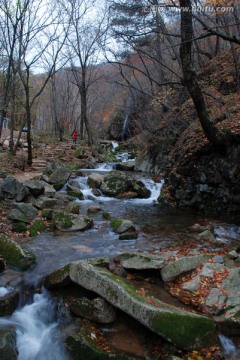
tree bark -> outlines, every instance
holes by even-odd
[[[223,151],[226,149],[227,143],[229,139],[230,134],[224,133],[218,128],[214,125],[209,114],[205,100],[203,92],[198,82],[196,74],[193,67],[192,54],[193,36],[192,13],[191,0],[180,0],[181,12],[181,39],[180,54],[183,76],[183,83],[187,88],[193,101],[197,114],[203,130],[208,140],[217,148]]]

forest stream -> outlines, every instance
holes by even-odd
[[[65,324],[71,322],[69,315],[64,307],[58,306],[57,314],[52,296],[44,288],[39,291],[39,285],[48,274],[74,260],[104,256],[111,256],[127,252],[144,251],[162,248],[169,248],[182,240],[191,239],[192,234],[189,228],[195,224],[206,225],[212,223],[215,235],[220,242],[228,242],[232,240],[240,240],[239,227],[233,223],[229,224],[227,219],[222,219],[207,217],[200,213],[184,209],[164,208],[158,206],[157,201],[163,182],[156,183],[145,174],[141,173],[131,174],[143,181],[147,188],[151,190],[151,196],[147,199],[139,199],[121,200],[104,196],[96,197],[87,184],[87,176],[89,172],[105,172],[111,170],[111,166],[104,164],[96,170],[82,170],[84,175],[75,179],[80,183],[84,196],[84,200],[76,200],[80,205],[80,214],[86,214],[90,205],[98,205],[113,217],[132,220],[138,230],[138,239],[130,240],[119,240],[118,235],[111,230],[107,220],[103,218],[102,213],[94,214],[94,227],[84,232],[63,233],[55,231],[54,233],[43,233],[31,239],[27,246],[37,256],[37,265],[24,273],[7,270],[0,277],[0,298],[13,286],[21,288],[21,294],[19,307],[11,317],[1,318],[0,323],[0,329],[16,329],[17,338],[18,360],[66,360],[71,358],[64,349],[61,340],[61,330]],[[237,359],[237,352],[236,347],[230,340],[222,336],[220,339],[226,359]],[[139,344],[135,344],[135,353],[137,354]],[[65,191],[65,187],[61,191]]]

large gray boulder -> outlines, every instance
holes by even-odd
[[[100,187],[100,189],[105,195],[114,197],[123,192],[127,191],[128,187],[128,178],[124,173],[113,171],[115,172],[110,172],[109,174],[104,177],[104,181],[102,183]]]
[[[126,254],[121,254],[115,257],[114,260],[120,263],[121,266],[126,269],[145,270],[157,269],[161,269],[165,266],[166,262],[165,259],[159,258],[159,256],[150,254],[136,253],[124,253]]]
[[[69,307],[72,312],[77,315],[96,322],[106,324],[111,323],[115,320],[116,316],[116,309],[112,306],[102,298],[98,297],[92,300],[91,300],[86,297],[76,297],[73,299],[68,299]]]
[[[0,253],[6,261],[8,266],[14,268],[22,270],[26,270],[32,266],[36,263],[36,259],[34,255],[29,251],[23,248],[18,244],[9,238],[4,234],[0,233]]]
[[[192,256],[184,257],[177,259],[174,261],[168,263],[161,271],[161,275],[164,282],[172,281],[181,275],[182,275],[197,268],[198,265],[202,264],[207,262],[211,256],[205,255],[195,255],[197,256]]]
[[[93,220],[86,216],[82,216],[62,211],[58,210],[56,210],[52,212],[52,218],[54,221],[57,229],[64,232],[79,231],[84,231],[89,229],[93,227]]]
[[[63,167],[59,167],[49,176],[48,180],[49,184],[52,184],[56,190],[60,190],[63,186],[68,180],[72,173],[72,172],[69,168]]]
[[[138,356],[134,354],[126,354],[122,351],[115,349],[113,343],[111,347],[108,346],[107,349],[103,349],[103,347],[98,345],[94,335],[95,335],[87,324],[83,322],[80,326],[77,326],[72,329],[71,330],[65,340],[65,345],[73,360],[83,360],[81,359],[91,360],[143,360],[143,357]]]
[[[0,316],[3,316],[12,315],[13,313],[16,309],[18,305],[19,297],[19,292],[15,290],[13,290],[9,292],[5,295],[6,296],[0,297]]]
[[[130,282],[111,273],[105,267],[97,265],[101,263],[101,259],[95,259],[93,260],[82,260],[70,263],[61,273],[61,281],[70,277],[72,281],[81,286],[98,294],[111,304],[134,318],[154,332],[184,350],[196,349],[212,345],[216,340],[216,331],[214,321],[210,318],[186,311],[164,303],[156,298],[138,294]],[[102,259],[104,264],[107,259]],[[54,272],[51,277],[54,278]]]
[[[9,211],[7,215],[10,220],[27,223],[30,223],[37,215],[37,210],[32,204],[24,203],[14,203],[13,206],[13,208]]]
[[[4,198],[10,199],[14,199],[19,202],[23,201],[29,194],[29,191],[27,187],[25,186],[14,177],[10,176],[8,176],[2,181],[1,186],[1,193]]]
[[[45,189],[43,181],[37,180],[26,180],[24,183],[24,184],[29,190],[32,195],[37,197],[38,196],[44,194]]]
[[[88,177],[88,178],[87,182],[90,187],[93,188],[100,188],[101,185],[104,180],[104,175],[97,173],[91,173]]]

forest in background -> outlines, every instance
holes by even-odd
[[[231,75],[235,80],[230,82],[222,75],[221,85],[225,92],[239,93],[239,65],[240,19],[238,1],[219,0],[206,2],[185,0],[161,2],[157,0],[105,1],[68,0],[70,1],[27,0],[17,1],[3,0],[0,5],[1,18],[0,23],[0,37],[1,41],[0,56],[0,134],[6,117],[10,119],[11,134],[10,151],[14,154],[18,145],[13,143],[13,130],[21,130],[27,126],[27,137],[29,145],[28,164],[32,162],[31,129],[44,134],[49,134],[61,141],[68,137],[75,127],[79,130],[81,139],[92,145],[102,138],[116,139],[122,141],[137,135],[146,140],[144,145],[140,140],[141,147],[148,146],[148,140],[168,138],[170,133],[178,136],[188,125],[197,116],[208,141],[218,149],[225,149],[228,143],[240,141],[233,131],[219,128],[216,124],[230,117],[224,106],[224,93],[217,93],[207,85],[210,76],[203,71],[211,61],[225,55],[231,64]],[[191,98],[194,108],[192,119],[182,116],[182,105]],[[219,64],[216,60],[214,72],[220,74]],[[168,126],[165,132],[160,130],[167,120]],[[212,100],[217,104],[219,112],[212,105]]]

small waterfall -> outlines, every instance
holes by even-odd
[[[42,294],[34,294],[33,303],[25,305],[24,307],[15,311],[11,317],[7,318],[0,318],[0,329],[11,329],[15,328],[16,334],[16,340],[18,352],[18,360],[68,360],[70,359],[62,344],[59,327],[59,321],[60,323],[59,315],[56,311],[55,303],[48,297],[47,292],[43,292]]]
[[[129,117],[131,112],[132,103],[132,99],[131,95],[129,95],[127,100],[125,116],[122,129],[121,135],[120,137],[121,141],[125,141],[124,140],[126,136],[126,132],[128,124]]]
[[[219,336],[220,343],[223,349],[223,354],[225,357],[225,359],[232,360],[238,360],[239,358],[240,352],[237,348],[233,341],[227,337],[221,334]]]

